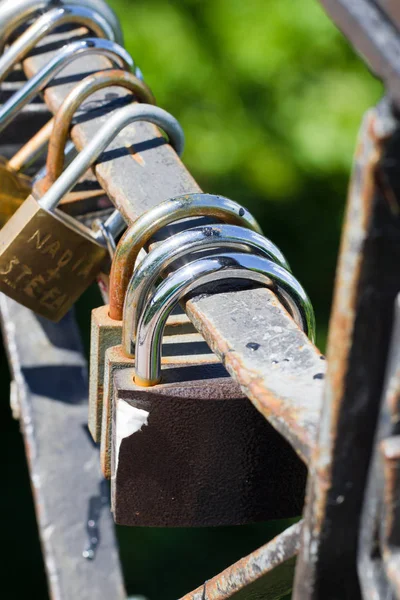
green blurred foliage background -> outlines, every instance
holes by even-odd
[[[183,160],[205,191],[225,195],[243,203],[255,214],[267,235],[284,251],[296,275],[308,291],[316,310],[320,348],[324,348],[345,197],[357,131],[364,111],[378,100],[382,90],[325,14],[316,0],[108,0],[119,16],[124,30],[126,46],[142,70],[160,105],[173,113],[181,122],[186,132],[187,144]],[[210,530],[137,530],[117,528],[128,591],[146,596],[151,600],[173,600],[274,536],[288,523],[275,522],[256,526]],[[6,483],[0,504],[3,514],[19,515],[3,532],[3,545],[8,551],[2,571],[6,576],[2,583],[14,598],[48,598],[22,445],[17,423],[12,421],[5,401],[1,408],[0,426],[3,442],[11,452],[0,460]],[[79,302],[80,322],[88,323],[90,306]],[[7,366],[3,355],[0,376],[3,383],[7,381]]]

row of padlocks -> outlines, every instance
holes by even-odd
[[[106,56],[114,67],[82,78],[69,93],[52,120],[9,161],[1,164],[0,290],[41,317],[56,321],[61,320],[96,277],[102,280],[109,303],[92,311],[89,401],[89,428],[95,442],[100,443],[102,471],[111,481],[112,508],[116,522],[127,525],[172,526],[229,525],[297,515],[305,475],[294,454],[244,396],[179,307],[191,296],[215,291],[217,284],[225,283],[225,292],[238,280],[271,288],[299,327],[313,340],[315,326],[312,305],[280,250],[263,235],[254,217],[234,200],[210,194],[194,193],[168,199],[140,216],[128,229],[119,210],[89,228],[67,213],[71,191],[124,127],[138,121],[147,121],[159,127],[179,156],[183,151],[184,135],[178,120],[155,104],[154,96],[123,46],[118,22],[103,0],[84,0],[56,6],[48,1],[19,0],[0,3],[0,28],[3,44],[0,67],[1,81],[49,33],[62,25],[87,27],[89,36],[66,43],[38,73],[29,79],[0,109],[0,133],[37,94],[44,91],[67,64],[92,54]],[[116,85],[131,92],[132,102],[111,115],[78,155],[69,135],[75,114],[93,92]],[[23,171],[48,147],[46,165],[32,181]],[[179,222],[172,235],[163,235],[168,227]],[[193,217],[207,220],[192,222]]]

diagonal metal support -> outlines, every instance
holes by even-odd
[[[266,544],[248,556],[235,563],[218,575],[209,580],[192,592],[184,596],[181,600],[225,600],[229,599],[238,600],[262,599],[267,600],[279,600],[290,593],[294,571],[295,559],[298,549],[302,523],[300,522],[290,527]]]
[[[39,530],[51,598],[58,600],[106,598],[121,600],[126,599],[112,517],[110,511],[108,485],[100,473],[98,448],[92,443],[87,427],[87,380],[86,363],[83,356],[79,332],[72,313],[68,314],[59,324],[54,324],[40,317],[1,294],[0,309],[4,340],[7,349],[13,380],[13,390],[17,405],[25,444]]]
[[[336,282],[328,343],[328,370],[318,440],[311,459],[301,548],[296,572],[295,600],[355,600],[361,596],[356,568],[360,518],[382,389],[393,323],[393,306],[400,287],[400,206],[399,201],[400,127],[385,103],[366,114],[361,131],[350,189]]]

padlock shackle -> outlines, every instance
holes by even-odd
[[[176,197],[163,202],[150,209],[135,221],[126,231],[118,244],[111,270],[109,291],[110,305],[109,315],[111,319],[122,321],[124,300],[139,252],[161,228],[181,219],[199,216],[208,216],[218,219],[223,222],[241,226],[262,234],[261,228],[249,211],[236,202],[221,196],[199,193],[194,193]]]
[[[19,171],[33,162],[43,153],[49,141],[53,127],[54,119],[52,118],[23,146],[15,154],[7,163],[12,170]]]
[[[224,248],[239,252],[251,252],[269,259],[290,272],[290,268],[284,256],[275,244],[260,234],[240,226],[224,224],[217,224],[194,227],[174,235],[154,248],[139,265],[131,279],[125,297],[123,319],[123,342],[124,351],[127,356],[134,356],[134,348],[136,341],[136,334],[139,317],[143,311],[143,307],[157,281],[177,259],[185,258],[186,263],[191,253],[201,251]]]
[[[19,90],[10,98],[4,103],[0,109],[0,132],[4,130],[13,120],[22,108],[28,104],[39,92],[43,90],[60,71],[67,65],[83,55],[95,54],[105,56],[110,59],[113,64],[129,70],[134,66],[133,60],[125,49],[113,42],[99,38],[84,38],[86,39],[71,42],[61,48],[59,52],[33,77]]]
[[[183,131],[178,121],[166,111],[158,107],[146,104],[134,104],[122,108],[109,117],[98,132],[65,170],[38,202],[43,209],[52,211],[56,208],[60,201],[74,186],[77,182],[95,162],[102,153],[115,138],[121,130],[130,124],[139,121],[148,121],[162,129],[167,135],[171,144],[179,154],[183,150],[184,140]],[[114,211],[104,225],[109,228],[109,233],[118,232],[125,226],[125,222],[119,211]],[[103,246],[107,245],[105,240],[100,231],[91,235]]]
[[[67,24],[75,24],[87,27],[95,36],[115,41],[115,37],[113,29],[106,19],[100,13],[88,7],[68,5],[60,7],[56,7],[50,10],[41,16],[21,34],[18,38],[4,53],[0,58],[0,82],[4,80],[9,73],[16,64],[24,59],[33,48],[46,36],[59,26]]]
[[[313,340],[315,333],[315,322],[313,308],[305,291],[292,274],[268,259],[253,254],[233,253],[221,253],[194,261],[175,271],[160,284],[146,305],[139,319],[135,352],[135,381],[137,385],[150,386],[157,384],[161,378],[161,357],[163,333],[167,319],[174,307],[188,294],[206,285],[232,278],[258,282],[273,290],[308,336]]]
[[[4,48],[10,37],[18,28],[31,19],[39,14],[54,8],[55,3],[54,0],[9,0],[1,3],[0,8],[0,54],[4,52]],[[58,6],[69,5],[85,6],[94,10],[98,13],[106,20],[113,30],[113,40],[122,46],[123,44],[123,36],[119,21],[115,13],[105,1],[101,0],[58,0]]]
[[[40,205],[47,210],[53,210],[59,202],[61,197],[68,193],[84,173],[92,166],[107,147],[126,126],[138,121],[146,121],[155,124],[166,133],[170,143],[179,155],[183,150],[184,142],[183,131],[178,121],[168,112],[158,107],[147,104],[133,104],[120,109],[111,116],[107,115],[107,119],[102,127],[66,169],[62,173],[52,186],[40,200]]]
[[[69,136],[69,132],[74,115],[81,105],[87,98],[98,90],[113,86],[125,88],[133,93],[139,102],[154,105],[156,101],[149,87],[141,80],[130,72],[119,69],[98,72],[87,77],[77,84],[64,100],[54,119],[54,126],[50,139],[46,165],[46,176],[43,188],[46,192],[61,174],[64,166],[64,150]]]

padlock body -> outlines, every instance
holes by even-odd
[[[89,388],[89,407],[88,424],[89,430],[95,442],[99,443],[101,439],[101,428],[103,409],[103,391],[105,372],[104,366],[106,350],[112,347],[120,345],[122,340],[122,321],[111,319],[109,315],[109,305],[107,304],[93,309],[91,317],[90,360],[89,373],[90,371]],[[168,319],[166,330],[166,337],[175,333],[184,334],[194,332],[193,326],[185,315],[174,315]],[[122,353],[122,360],[126,359]]]
[[[95,442],[99,443],[101,439],[101,427],[103,399],[104,367],[106,350],[111,347],[120,345],[122,340],[122,321],[111,319],[109,316],[109,304],[92,309],[91,322],[90,353],[89,374],[89,403],[88,426],[90,432]]]
[[[168,320],[165,328],[162,349],[162,365],[175,364],[188,364],[193,365],[210,364],[219,362],[217,357],[213,354],[200,334],[194,329],[192,324],[185,315],[172,315]],[[101,444],[100,449],[100,459],[102,472],[105,478],[110,479],[111,475],[112,414],[114,398],[114,376],[119,370],[134,367],[134,359],[125,356],[123,349],[120,345],[106,349],[104,361],[104,380],[102,388],[101,406],[102,410],[100,433]]]
[[[0,231],[0,291],[42,316],[54,321],[60,320],[93,280],[107,256],[107,251],[86,233],[78,230],[68,220],[68,215],[60,216],[59,212],[51,213],[43,209],[33,197],[29,197]]]
[[[31,178],[21,173],[19,173],[9,168],[6,159],[0,156],[0,227],[3,227],[4,225],[23,203],[31,192]]]
[[[301,514],[306,476],[306,469],[290,446],[268,423],[243,394],[238,386],[226,373],[221,364],[163,368],[163,384],[146,388],[135,385],[133,368],[121,370],[114,375],[114,396],[112,424],[112,475],[111,482],[112,508],[117,524],[132,526],[226,526],[291,517]]]

